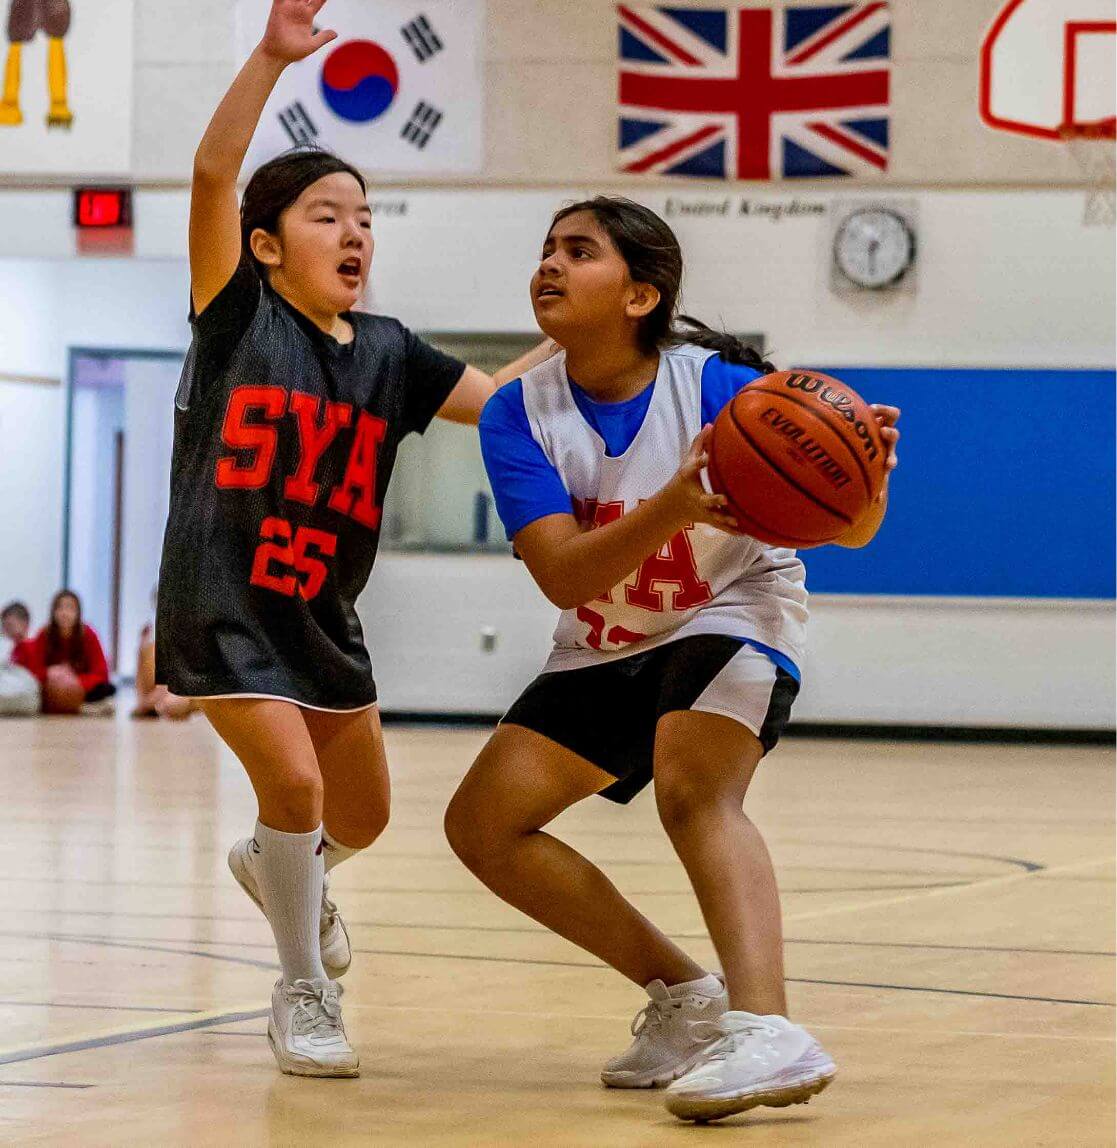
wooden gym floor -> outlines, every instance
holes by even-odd
[[[678,1124],[662,1110],[660,1093],[605,1091],[596,1080],[601,1061],[628,1044],[628,1024],[643,996],[618,976],[497,901],[455,862],[440,834],[443,805],[486,735],[478,730],[389,727],[387,735],[395,785],[394,822],[376,848],[338,871],[334,886],[357,950],[344,998],[348,1030],[363,1059],[359,1081],[305,1081],[279,1075],[261,1033],[275,965],[268,927],[225,870],[226,847],[253,825],[249,784],[198,717],[185,728],[116,718],[0,722],[0,770],[6,796],[0,840],[0,1143],[79,1145],[692,1145],[704,1138],[753,1146],[1098,1145],[1114,1143],[1113,756],[1109,749],[786,741],[761,771],[749,808],[768,836],[783,886],[792,1013],[823,1039],[840,1066],[837,1082],[807,1108],[764,1110],[701,1130]],[[702,957],[713,956],[698,911],[646,795],[625,811],[596,799],[560,819],[557,830],[605,867],[644,910]]]

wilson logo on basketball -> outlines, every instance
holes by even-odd
[[[724,495],[743,532],[776,546],[816,545],[837,539],[863,516],[884,485],[886,465],[884,448],[871,408],[850,388],[832,377],[806,371],[773,372],[745,386],[716,418],[711,437],[708,470],[711,489]]]
[[[852,423],[866,453],[871,461],[878,457],[878,449],[872,441],[870,430],[864,421],[857,418],[854,401],[849,394],[825,384],[822,378],[816,375],[800,374],[791,374],[785,384],[790,389],[797,389],[816,396],[819,401],[829,405],[848,422]]]
[[[807,431],[773,407],[769,407],[760,418],[770,425],[794,445],[794,453],[812,464],[830,483],[834,489],[841,489],[851,481],[851,477]]]

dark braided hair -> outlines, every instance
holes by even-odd
[[[730,333],[715,330],[693,317],[676,314],[683,275],[683,257],[678,241],[670,227],[650,209],[623,197],[598,196],[565,207],[555,214],[551,227],[573,214],[585,211],[592,213],[624,260],[634,281],[653,285],[661,295],[658,304],[640,323],[638,333],[641,350],[651,353],[667,346],[689,343],[717,351],[726,362],[749,366],[767,375],[777,368],[761,356],[756,349]]]
[[[252,176],[243,195],[240,214],[241,220],[242,252],[252,257],[262,275],[265,269],[251,253],[250,238],[254,230],[261,229],[273,235],[277,234],[281,214],[293,204],[307,187],[330,174],[347,173],[356,179],[363,192],[367,194],[367,182],[358,170],[330,152],[316,148],[300,148],[283,154],[261,166]]]

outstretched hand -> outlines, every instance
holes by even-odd
[[[722,494],[707,493],[701,481],[700,472],[707,467],[709,460],[708,449],[713,427],[707,424],[693,441],[679,470],[664,489],[663,493],[670,501],[683,522],[706,523],[729,533],[742,534],[736,519],[728,509],[728,501]]]
[[[317,30],[315,24],[315,19],[327,0],[273,0],[272,7],[261,44],[262,51],[267,55],[286,64],[296,62],[309,56],[338,37],[334,30]]]
[[[882,404],[872,404],[871,409],[880,429],[881,436],[888,452],[886,460],[886,466],[889,473],[896,468],[898,464],[897,445],[900,437],[900,433],[896,426],[901,414],[900,408]]]

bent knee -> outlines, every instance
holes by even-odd
[[[364,849],[370,846],[380,837],[387,827],[390,817],[390,807],[386,804],[377,803],[368,805],[359,816],[352,819],[351,825],[347,825],[345,845],[355,849]]]
[[[495,865],[500,864],[500,858],[517,835],[512,826],[495,820],[490,816],[486,816],[473,802],[455,795],[446,812],[444,819],[444,832],[452,850],[462,863],[476,875],[481,876]]]
[[[443,819],[444,834],[453,852],[471,871],[479,851],[479,835],[476,831],[476,822],[469,802],[461,798],[459,791],[451,800]]]
[[[729,811],[737,814],[741,813],[743,794],[725,790],[709,784],[706,779],[686,775],[686,771],[679,771],[666,778],[656,777],[655,794],[657,809],[661,822],[668,833],[683,832],[721,812]]]
[[[306,768],[288,771],[281,777],[275,779],[268,785],[267,792],[261,796],[271,811],[286,823],[315,824],[320,822],[323,800],[323,784],[320,774],[315,770]]]

